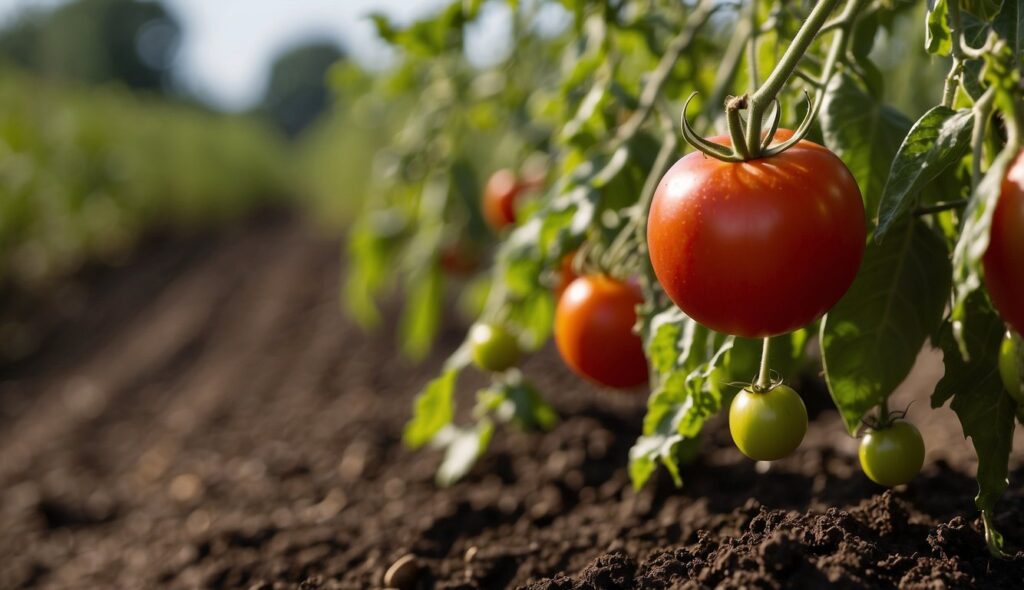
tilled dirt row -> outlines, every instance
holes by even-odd
[[[107,279],[84,286],[77,311],[36,356],[0,371],[0,588],[381,588],[386,569],[408,555],[394,583],[410,588],[606,588],[797,587],[1024,588],[1024,551],[1009,560],[993,560],[986,552],[973,505],[973,460],[949,410],[929,411],[927,397],[942,368],[930,353],[898,397],[924,432],[930,455],[924,473],[908,487],[889,493],[868,481],[856,466],[856,441],[846,436],[820,385],[810,377],[799,386],[813,414],[809,434],[795,456],[767,466],[740,457],[721,422],[711,425],[699,459],[684,470],[685,487],[677,491],[663,474],[639,494],[631,490],[625,470],[628,449],[638,434],[644,401],[640,396],[596,391],[569,375],[551,350],[534,357],[525,368],[564,416],[558,427],[544,435],[502,431],[470,478],[447,490],[433,486],[436,452],[410,453],[399,442],[413,396],[458,342],[464,328],[452,321],[435,356],[419,366],[400,359],[388,334],[365,335],[339,311],[338,300],[339,245],[290,218],[260,220],[213,238],[193,239],[143,255]],[[999,524],[1013,547],[1024,547],[1024,443],[1017,437],[1010,492],[1000,507]],[[469,376],[460,393],[468,398],[479,379]]]

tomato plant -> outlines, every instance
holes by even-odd
[[[647,383],[648,367],[641,338],[632,332],[637,320],[635,309],[643,300],[638,286],[603,275],[590,275],[577,278],[569,285],[559,299],[555,319],[555,340],[559,351],[568,366],[579,375],[601,385],[614,388],[628,388]]]
[[[863,437],[859,449],[859,459],[865,474],[874,482],[889,487],[906,484],[916,476],[922,467],[925,456],[925,446],[921,434],[913,424],[902,420],[898,420],[890,424],[873,428]]]
[[[778,382],[822,374],[848,434],[856,436],[865,422],[879,426],[867,436],[873,442],[914,427],[890,420],[890,394],[906,379],[923,347],[940,347],[945,370],[929,401],[935,408],[949,403],[978,456],[977,503],[991,553],[1004,551],[993,517],[1005,489],[1013,431],[1024,412],[998,375],[1013,369],[1002,341],[1008,325],[1020,332],[1022,204],[1021,128],[1023,124],[1021,9],[1014,2],[821,0],[810,4],[772,0],[671,2],[552,0],[511,3],[513,51],[504,62],[484,67],[468,64],[464,37],[486,0],[459,0],[433,17],[401,27],[377,18],[379,33],[397,47],[401,62],[388,83],[416,90],[417,99],[381,158],[381,189],[352,231],[349,307],[371,317],[375,295],[393,281],[406,293],[404,345],[422,354],[435,331],[446,285],[430,271],[440,245],[465,236],[487,245],[486,297],[477,321],[506,327],[529,355],[553,337],[569,365],[588,378],[606,384],[642,383],[641,365],[650,389],[641,435],[630,452],[628,470],[635,488],[644,486],[661,467],[682,486],[681,449],[692,448],[708,420],[728,407],[737,446],[750,456],[776,458],[796,445],[806,419],[796,392]],[[471,422],[456,421],[454,407],[459,375],[474,363],[470,337],[419,395],[405,437],[413,448],[432,443],[446,452],[439,480],[448,484],[467,472],[501,424],[548,429],[555,412],[517,368],[490,374],[491,385],[478,393]],[[773,405],[786,406],[786,446],[756,425]],[[631,351],[607,359],[589,334],[611,332]],[[524,182],[504,174],[503,190],[484,191],[479,171],[523,170]],[[565,27],[541,35],[533,25],[539,11],[563,10]],[[375,232],[375,214],[400,211],[401,232]],[[866,443],[865,470],[890,483],[875,452],[878,442]],[[529,183],[537,196],[525,201],[491,197]],[[526,161],[543,153],[543,173],[526,175]],[[587,311],[614,299],[608,315]]]

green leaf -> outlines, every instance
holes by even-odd
[[[825,144],[842,159],[857,180],[865,201],[865,209],[870,220],[877,210],[891,165],[901,143],[911,126],[911,122],[900,112],[880,102],[865,92],[862,86],[847,74],[835,75],[825,94],[820,115]]]
[[[860,271],[848,292],[825,317],[821,327],[822,356],[828,387],[850,433],[856,432],[865,413],[883,402],[907,375],[926,340],[935,333],[941,321],[950,286],[950,267],[945,242],[922,222],[915,220],[893,231],[884,247],[873,242],[868,245]]]
[[[635,490],[642,489],[656,469],[659,463],[665,466],[677,487],[681,487],[683,483],[678,466],[673,459],[676,446],[682,443],[685,439],[679,434],[658,434],[649,436],[641,436],[630,450],[629,455],[629,474]]]
[[[956,111],[943,106],[936,106],[923,115],[913,126],[897,152],[882,194],[879,212],[879,224],[874,236],[876,241],[881,241],[889,230],[899,222],[904,221],[916,203],[921,190],[947,168],[961,160],[970,148],[970,140],[973,127],[973,113],[968,109]]]
[[[644,419],[643,433],[630,452],[630,474],[634,487],[639,488],[645,484],[658,462],[664,465],[678,486],[682,483],[679,473],[679,445],[697,436],[707,419],[719,411],[723,402],[716,373],[725,355],[733,346],[733,338],[715,333],[697,323],[673,306],[668,309],[642,319],[649,335],[645,346],[655,372],[653,378],[654,390],[649,399],[647,413]]]
[[[948,24],[948,9],[947,0],[929,0],[928,14],[926,19],[925,40],[925,49],[930,53],[943,56],[950,55],[952,47],[952,36]]]
[[[421,360],[429,351],[439,327],[443,302],[443,278],[436,268],[428,268],[409,276],[409,286],[406,296],[406,303],[400,322],[399,334],[403,351],[412,359]]]
[[[1012,4],[1019,0],[959,0],[961,9],[976,16],[984,21],[991,21],[996,14],[1000,11],[1000,8],[1003,3]]]
[[[549,430],[557,424],[558,416],[553,407],[544,400],[540,392],[531,384],[518,376],[499,383],[478,393],[477,414],[482,415],[492,413],[498,421],[512,424],[524,430]]]
[[[422,392],[415,398],[413,415],[410,421],[406,424],[403,434],[403,443],[414,449],[421,447],[431,441],[441,430],[450,425],[454,417],[454,389],[458,373],[458,369],[447,369],[438,377],[429,382]]]
[[[938,340],[944,355],[945,372],[932,397],[931,404],[934,409],[940,407],[952,398],[951,407],[960,420],[965,438],[970,438],[978,458],[977,480],[980,488],[975,503],[986,515],[991,515],[997,502],[1008,486],[1008,463],[1013,439],[1015,403],[1004,390],[998,370],[999,347],[1005,331],[1004,323],[988,304],[983,294],[976,292],[965,302],[963,319],[957,322],[947,322],[943,327]],[[963,357],[960,342],[965,345],[967,357]]]
[[[488,447],[494,431],[494,427],[490,420],[480,420],[473,428],[457,428],[451,425],[439,435],[437,442],[446,447],[445,456],[437,471],[436,478],[438,485],[445,487],[453,484],[464,477]]]
[[[396,43],[398,32],[391,24],[387,16],[379,13],[373,13],[368,16],[372,21],[375,27],[377,34],[384,40],[392,44]]]
[[[1002,40],[1006,42],[1009,49],[1018,63],[1024,60],[1024,9],[1019,1],[1004,1],[1003,5],[993,24],[993,28]]]
[[[959,318],[963,310],[963,304],[969,295],[979,288],[981,284],[980,270],[981,260],[989,244],[989,234],[995,205],[999,197],[1003,180],[1008,166],[1016,154],[1016,150],[1004,149],[994,160],[975,190],[964,213],[964,220],[959,239],[955,247],[953,257],[954,279],[956,285],[954,307],[954,317]]]

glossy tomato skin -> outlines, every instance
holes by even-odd
[[[504,328],[496,324],[476,323],[470,330],[469,337],[471,348],[471,355],[475,365],[484,371],[497,372],[504,371],[516,365],[521,358],[521,350],[515,337]]]
[[[1019,333],[1024,333],[1024,151],[1011,165],[1002,184],[1000,196],[993,214],[989,245],[983,257],[985,284],[993,302],[1003,319]]]
[[[523,188],[517,176],[513,171],[506,169],[500,169],[490,177],[485,186],[482,205],[482,212],[485,220],[494,232],[499,232],[514,224],[516,219],[515,210],[516,201]]]
[[[766,392],[740,391],[733,400],[729,412],[729,428],[734,442],[742,453],[749,458],[759,461],[771,461],[783,458],[792,453],[802,441],[807,429],[808,417],[805,405],[799,395],[791,388],[785,385],[778,385]]]
[[[648,378],[648,366],[640,337],[632,331],[636,320],[636,306],[642,302],[640,290],[636,285],[619,281],[603,275],[589,275],[577,278],[568,286],[558,302],[555,321],[555,340],[562,358],[573,371],[592,382],[612,388],[629,388],[646,383]]]
[[[1018,365],[1017,351],[1017,347],[1009,334],[1007,334],[1001,343],[999,361],[999,370],[1002,381],[1006,390],[1019,405],[1024,405],[1024,386]]]
[[[805,140],[777,156],[740,163],[726,163],[694,151],[681,159],[663,176],[652,201],[647,236],[651,262],[660,283],[674,302],[693,319],[719,332],[753,338],[789,332],[806,325],[833,306],[848,289],[858,271],[865,245],[865,213],[859,189],[847,167],[828,149]],[[775,141],[791,137],[792,131],[780,130]],[[728,138],[720,137],[711,140],[728,144]]]
[[[862,439],[859,450],[859,458],[863,471],[875,483],[890,487],[907,483],[917,475],[922,467],[925,455],[925,446],[921,434],[913,424],[899,420],[884,428],[869,431]]]

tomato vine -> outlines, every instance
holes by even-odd
[[[650,396],[642,434],[629,455],[629,474],[638,489],[662,466],[682,486],[681,458],[709,418],[728,407],[746,383],[745,396],[769,392],[805,367],[811,342],[817,346],[830,394],[851,436],[872,425],[864,466],[881,483],[901,484],[919,468],[914,427],[890,407],[889,399],[927,345],[942,349],[946,372],[931,398],[933,408],[949,403],[978,454],[978,506],[992,554],[1002,554],[1002,538],[992,525],[997,501],[1006,489],[1011,435],[1024,414],[1004,376],[1024,366],[1020,344],[1009,354],[1003,342],[1015,316],[990,292],[995,272],[985,266],[986,254],[1004,231],[994,219],[1020,148],[1023,46],[1020,3],[994,0],[931,0],[926,7],[911,1],[825,0],[809,5],[777,1],[539,0],[512,2],[514,51],[506,62],[484,69],[467,64],[464,36],[487,2],[459,0],[434,17],[401,29],[377,18],[379,33],[401,50],[402,64],[380,84],[420,90],[383,162],[380,190],[352,232],[348,301],[361,318],[373,320],[375,299],[391,280],[404,284],[407,306],[402,342],[415,357],[427,352],[451,278],[436,261],[446,243],[470,243],[481,258],[494,257],[487,273],[457,284],[478,296],[476,320],[509,334],[526,353],[538,350],[551,336],[568,260],[574,275],[607,275],[639,287],[636,327],[649,365]],[[669,260],[660,253],[707,234],[707,225],[687,229],[677,218],[663,224],[659,193],[683,147],[682,138],[702,153],[684,157],[705,167],[728,166],[764,179],[803,151],[834,159],[835,167],[804,163],[824,184],[799,179],[803,212],[819,212],[842,176],[858,212],[845,208],[835,219],[854,225],[848,256],[826,240],[798,256],[780,245],[730,250],[716,263],[721,281],[708,270],[674,286],[691,252]],[[477,399],[471,422],[457,425],[454,392],[473,356],[469,339],[419,395],[404,438],[411,447],[431,444],[447,449],[438,480],[449,484],[467,473],[501,424],[550,429],[557,415],[521,371],[502,361]],[[479,177],[503,167],[517,168],[538,152],[547,169],[542,190],[516,206],[516,223],[499,235],[488,233],[481,217]],[[756,265],[771,269],[759,290],[763,326],[740,327],[738,306],[718,320],[683,301],[695,293],[722,303],[753,283]],[[821,292],[812,279],[839,265],[851,269],[828,295],[782,322],[783,308],[769,288],[796,302]],[[908,442],[907,468],[893,475],[879,469],[880,442],[896,431]],[[557,6],[568,14],[569,24],[561,32],[541,34],[529,24],[542,8]],[[730,226],[750,238],[755,223],[773,216],[730,217]],[[806,226],[786,225],[802,239],[826,227],[820,219]],[[719,189],[753,209],[750,193],[738,186]],[[685,170],[679,182],[699,182],[696,172]],[[700,108],[692,123],[684,115],[692,103]],[[820,256],[820,267],[809,266],[810,255]],[[745,269],[727,278],[730,266]]]

